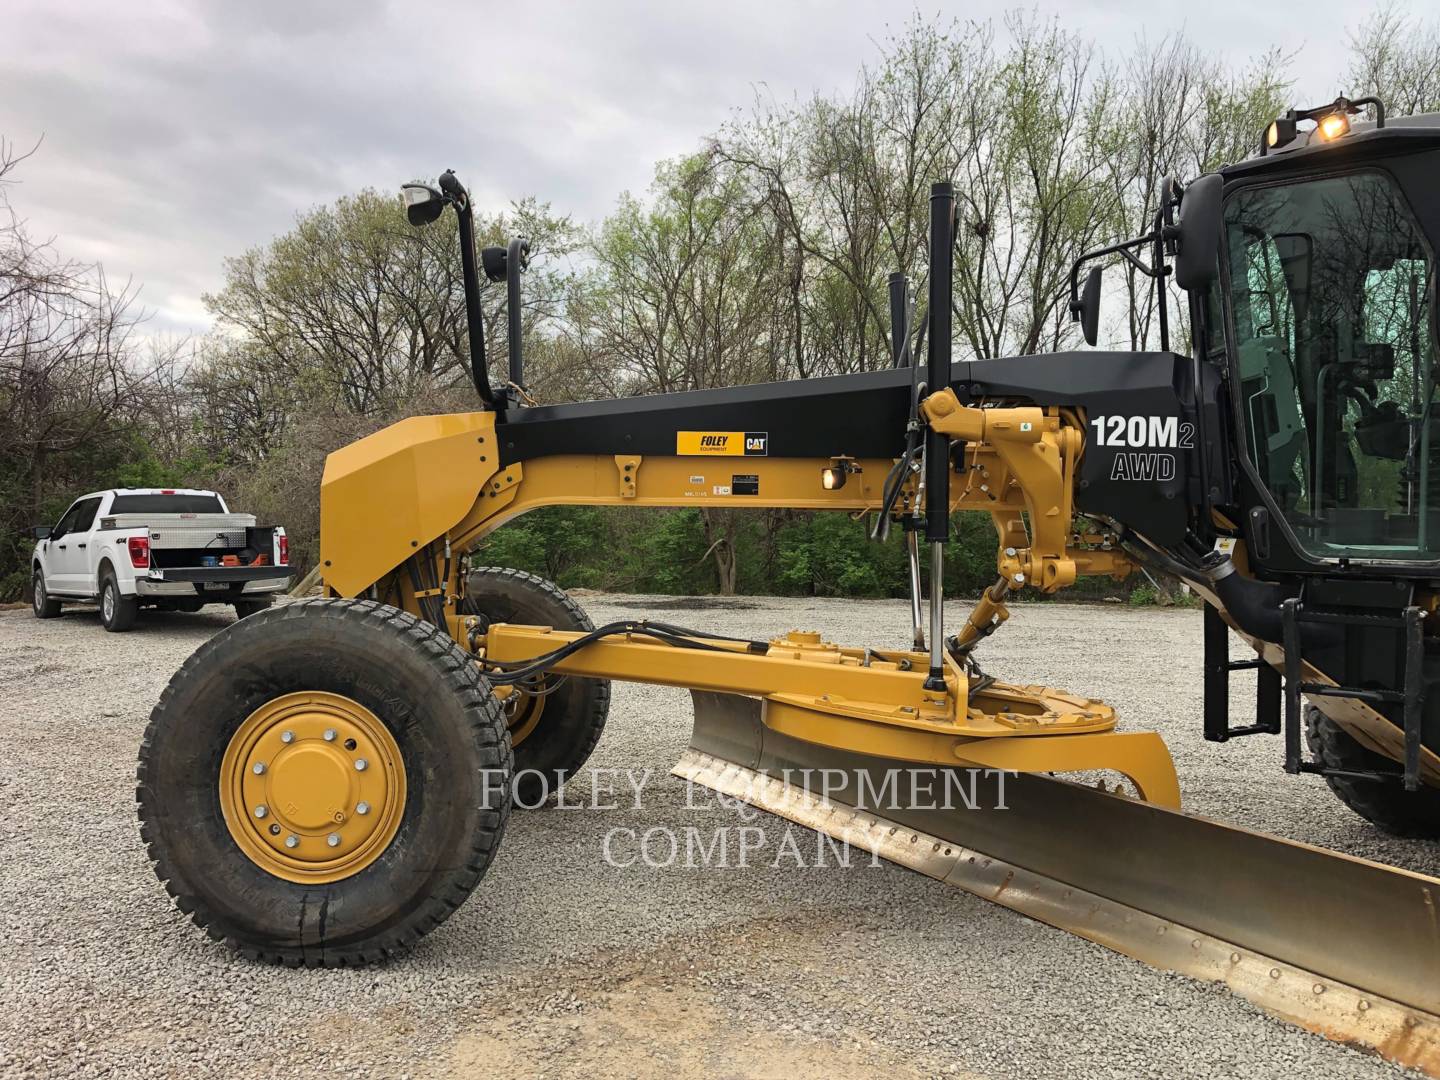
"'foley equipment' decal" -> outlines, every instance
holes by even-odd
[[[681,456],[767,456],[768,432],[696,432],[682,431],[677,433],[676,454]]]

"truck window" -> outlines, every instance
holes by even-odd
[[[167,514],[180,513],[224,513],[218,496],[211,494],[154,493],[150,494],[124,494],[115,496],[110,510],[110,514],[163,513]]]
[[[78,515],[82,508],[83,499],[71,505],[52,530],[52,539],[58,539],[73,530]]]
[[[70,531],[79,533],[88,532],[94,524],[96,513],[102,500],[99,496],[80,501],[75,507],[76,515]]]

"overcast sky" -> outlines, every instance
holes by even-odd
[[[202,331],[210,325],[200,295],[220,286],[222,260],[286,231],[297,213],[363,187],[393,188],[405,179],[454,167],[487,211],[530,193],[586,221],[603,217],[623,190],[643,191],[657,160],[692,150],[762,86],[781,99],[849,88],[881,38],[912,9],[873,0],[751,0],[632,2],[381,3],[370,0],[103,3],[6,0],[0,63],[0,134],[22,147],[45,139],[8,194],[16,210],[66,255],[103,264],[113,279],[134,278],[158,331]],[[1197,5],[1135,0],[1050,1],[1037,7],[1115,51],[1183,29],[1204,49],[1241,65],[1273,43],[1299,50],[1291,71],[1307,104],[1333,96],[1346,60],[1345,31],[1363,21],[1371,5],[1318,0],[1299,5],[1213,0]],[[935,4],[919,10],[998,21],[1013,3]]]

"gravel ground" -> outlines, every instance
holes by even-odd
[[[0,694],[5,705],[0,774],[0,1076],[455,1076],[981,1076],[1254,1077],[1399,1075],[1399,1069],[1273,1020],[1217,986],[1162,973],[890,864],[797,868],[760,859],[744,869],[607,866],[603,841],[612,828],[738,826],[735,809],[686,807],[684,787],[664,775],[687,743],[691,707],[683,690],[617,685],[609,729],[591,763],[596,768],[653,770],[641,810],[621,795],[617,809],[516,813],[493,870],[467,904],[406,959],[365,971],[286,971],[240,961],[179,917],[153,876],[138,839],[133,800],[135,751],[150,708],[175,667],[230,616],[216,613],[144,616],[133,633],[107,636],[91,611],[42,624],[23,611],[0,611]],[[1033,603],[984,648],[988,670],[1005,679],[1055,684],[1112,701],[1129,727],[1160,729],[1174,750],[1189,810],[1438,874],[1438,847],[1386,839],[1348,812],[1313,778],[1285,778],[1277,739],[1206,745],[1200,738],[1200,613]],[[899,646],[907,634],[905,603],[759,599],[659,602],[653,597],[590,596],[582,600],[597,621],[653,611],[721,633],[768,634],[803,626],[848,643]],[[770,852],[790,828],[813,851],[813,835],[761,814]]]

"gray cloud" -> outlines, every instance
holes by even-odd
[[[623,190],[643,190],[658,159],[689,151],[763,87],[780,99],[845,88],[908,7],[872,0],[739,0],[721,5],[676,3],[384,3],[367,0],[113,4],[8,0],[5,18],[5,63],[0,66],[0,133],[22,146],[44,135],[42,151],[25,164],[10,198],[37,234],[55,236],[62,253],[103,263],[112,277],[140,282],[155,331],[200,331],[209,325],[199,297],[221,283],[222,261],[285,230],[298,212],[367,185],[389,188],[410,177],[454,166],[489,210],[531,193],[585,220],[602,217]],[[1366,13],[1336,0],[1308,3],[1298,25],[1280,10],[1234,0],[1214,0],[1201,22],[1141,0],[1089,0],[1055,9],[1066,25],[1119,52],[1143,34],[1153,40],[1183,27],[1199,45],[1238,64],[1276,42],[1296,50],[1297,96],[1329,97],[1344,66],[1345,35]],[[952,7],[966,19],[1000,18],[1008,5],[988,1]]]

